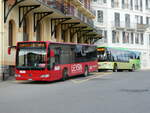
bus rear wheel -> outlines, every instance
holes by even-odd
[[[85,66],[84,73],[84,77],[87,77],[89,74],[88,66]]]
[[[133,72],[135,71],[135,65],[133,63],[132,68],[132,69],[128,71]]]
[[[117,72],[118,71],[118,67],[117,64],[115,64],[113,70],[113,72]]]
[[[62,74],[63,74],[62,80],[64,81],[68,79],[68,73],[67,69],[64,69]]]

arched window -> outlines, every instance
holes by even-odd
[[[13,46],[13,42],[14,34],[14,25],[12,20],[10,20],[9,23],[8,38],[8,44],[9,46]]]

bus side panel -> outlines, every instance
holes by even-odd
[[[130,69],[131,68],[131,64],[127,62],[117,62],[118,69]]]
[[[59,80],[62,78],[62,75],[60,70],[51,70],[47,73],[50,73],[50,81]]]
[[[98,62],[96,61],[92,61],[94,62],[89,62],[88,66],[89,68],[89,72],[97,71],[98,69]]]
[[[84,64],[82,63],[73,63],[75,64],[70,64],[70,69],[69,73],[70,71],[70,76],[73,76],[83,74],[83,70]]]
[[[98,62],[98,69],[113,69],[114,65],[114,62]]]
[[[64,68],[67,68],[68,72],[68,76],[74,76],[79,75],[84,73],[85,67],[86,66],[88,66],[89,72],[92,72],[97,70],[98,68],[97,61],[93,61],[89,62],[84,62],[80,63],[66,64],[61,66],[61,68],[62,72]]]

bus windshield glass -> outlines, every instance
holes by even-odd
[[[107,55],[105,49],[106,48],[98,48],[97,51],[98,61],[107,61]]]
[[[28,69],[36,70],[40,70],[45,68],[46,66],[46,48],[34,47],[30,47],[30,50],[29,47],[20,47],[19,49],[18,47],[17,56],[17,60],[16,64],[17,68],[18,69],[30,70]]]

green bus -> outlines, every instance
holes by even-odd
[[[98,69],[99,71],[104,70],[113,70],[113,72],[115,72],[125,70],[134,71],[138,69],[140,69],[140,55],[141,53],[136,51],[132,51],[125,48],[108,47],[97,47],[97,51],[98,63]]]

